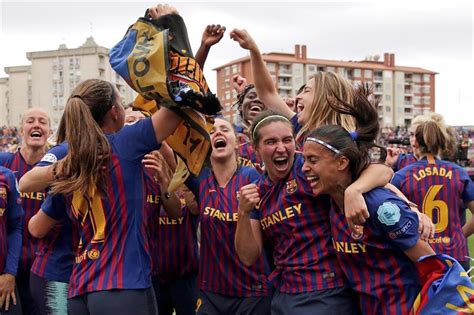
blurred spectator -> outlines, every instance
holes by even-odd
[[[20,141],[19,132],[18,134],[18,129],[15,127],[2,126],[1,128],[0,126],[0,152],[14,152],[17,148]]]

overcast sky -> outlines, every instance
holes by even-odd
[[[362,60],[368,55],[381,55],[385,52],[395,53],[395,65],[414,66],[438,72],[436,79],[436,110],[445,116],[449,124],[458,125],[474,125],[473,92],[474,88],[472,4],[468,1],[396,1],[314,2],[186,2],[180,1],[167,3],[175,5],[186,22],[191,43],[195,52],[198,47],[202,31],[207,24],[221,24],[227,27],[226,36],[211,52],[206,63],[205,76],[215,91],[216,74],[211,70],[215,67],[247,54],[227,34],[234,28],[246,28],[258,43],[262,52],[293,52],[295,44],[306,44],[308,48],[308,57],[339,60]],[[153,2],[109,1],[10,1],[0,0],[0,77],[6,76],[3,67],[28,64],[25,52],[57,49],[62,42],[69,48],[79,47],[91,33],[98,44],[110,48],[121,39],[127,29]]]

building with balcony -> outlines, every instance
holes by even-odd
[[[272,52],[263,54],[263,58],[280,95],[285,96],[295,97],[298,90],[312,75],[320,71],[331,71],[339,74],[352,81],[354,85],[368,82],[374,85],[374,95],[379,100],[378,109],[380,121],[384,126],[400,126],[409,125],[413,117],[426,112],[435,110],[435,78],[436,72],[417,67],[395,66],[395,55],[391,53],[385,53],[382,60],[378,55],[368,57],[361,61],[342,61],[308,58],[306,45],[295,45],[295,50],[293,54]],[[248,83],[253,83],[253,78],[251,68],[250,57],[246,56],[232,61],[214,69],[217,73],[217,94],[224,108],[224,114],[231,122],[235,121],[237,113],[232,105],[236,102],[237,93],[233,90],[232,77],[237,74],[247,78]]]

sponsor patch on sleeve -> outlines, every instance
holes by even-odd
[[[385,202],[381,205],[380,205],[377,211],[378,219],[381,223],[388,226],[392,226],[399,222],[401,216],[399,207],[395,204],[391,202]]]
[[[41,160],[41,162],[44,162],[53,163],[57,162],[57,158],[56,155],[55,155],[51,153],[46,153],[48,154],[45,154]]]

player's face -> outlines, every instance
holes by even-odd
[[[244,121],[251,123],[257,115],[261,112],[266,109],[266,106],[262,103],[257,94],[255,88],[251,88],[245,96],[242,103],[242,114]]]
[[[418,126],[417,124],[413,125],[413,123],[409,128],[408,130],[409,134],[410,146],[411,144],[412,149],[415,149],[415,136],[416,130]]]
[[[255,149],[257,154],[263,162],[271,180],[276,181],[285,178],[293,166],[295,150],[295,142],[291,125],[288,122],[276,121],[259,128],[258,133],[260,139]]]
[[[341,174],[339,167],[338,158],[333,152],[321,145],[307,140],[304,145],[303,154],[305,161],[301,170],[304,172],[312,190],[313,194],[317,195],[324,194],[330,194],[336,191],[339,182],[338,178]]]
[[[43,111],[39,109],[30,109],[24,114],[20,131],[20,135],[22,136],[24,144],[29,147],[34,147],[39,148],[45,146],[47,139],[51,135],[50,123],[48,115]]]
[[[232,126],[228,121],[221,119],[215,119],[214,126],[210,133],[211,142],[212,148],[211,158],[215,160],[226,159],[231,158],[235,158],[237,147],[237,142],[235,132]]]
[[[125,124],[128,125],[132,124],[136,122],[145,118],[145,116],[139,111],[135,111],[130,107],[125,110]]]
[[[301,110],[301,113],[298,119],[298,122],[303,125],[308,121],[311,113],[311,109],[314,98],[315,90],[315,82],[314,78],[309,80],[308,80],[302,92],[296,96],[298,106]]]

